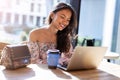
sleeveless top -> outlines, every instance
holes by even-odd
[[[31,55],[31,63],[45,64],[47,63],[47,50],[50,49],[55,49],[56,47],[56,45],[55,44],[50,42],[46,43],[34,42],[27,42],[28,47]],[[59,59],[59,63],[62,64],[65,62],[68,63],[70,58],[71,58],[72,51],[71,51],[67,53],[61,53],[61,58]]]

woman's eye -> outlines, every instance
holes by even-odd
[[[70,20],[66,20],[69,22],[70,22]]]
[[[60,17],[63,19],[66,17],[62,16]]]

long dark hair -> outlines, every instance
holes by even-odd
[[[57,12],[62,10],[65,9],[69,9],[70,10],[72,14],[69,24],[66,28],[61,31],[58,31],[56,35],[57,35],[57,44],[56,48],[60,50],[60,52],[68,52],[70,48],[71,40],[70,41],[70,36],[73,36],[73,33],[74,29],[77,25],[76,14],[73,8],[70,4],[65,3],[61,2],[63,3],[58,3],[56,7],[52,10],[53,13],[57,13]],[[50,24],[52,22],[51,15],[49,15],[48,20],[48,24]]]

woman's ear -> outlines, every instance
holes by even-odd
[[[52,11],[50,15],[52,20],[53,18],[54,20],[54,13]]]

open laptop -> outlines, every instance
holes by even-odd
[[[88,69],[93,69],[97,68],[100,63],[102,60],[107,50],[107,47],[96,47],[90,46],[92,47],[88,46],[76,46],[74,50],[74,53],[71,58],[69,64],[65,67],[64,65],[64,67],[60,65],[58,65],[58,69],[59,68],[69,71],[67,70],[73,70]]]

